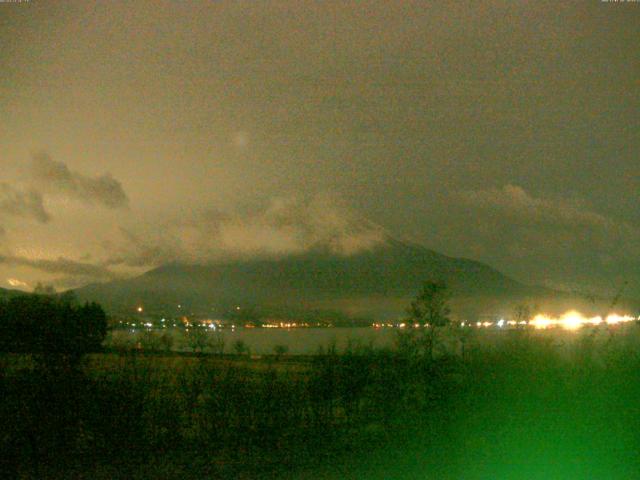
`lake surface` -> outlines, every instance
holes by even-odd
[[[276,346],[281,345],[288,347],[288,353],[297,355],[314,354],[318,353],[319,349],[335,344],[338,351],[343,351],[352,342],[363,346],[371,344],[376,348],[391,347],[397,335],[397,329],[351,328],[335,328],[298,328],[288,329],[246,328],[226,329],[218,331],[203,330],[207,336],[210,336],[212,341],[220,337],[224,340],[226,353],[233,353],[233,343],[242,340],[248,346],[252,354],[272,354]],[[186,340],[184,330],[176,328],[166,329],[156,329],[152,331],[160,335],[166,332],[174,337],[174,351],[191,351]],[[131,341],[144,336],[144,330],[120,330],[113,333],[113,338],[122,341],[127,338]],[[107,344],[114,340],[109,338]]]
[[[208,336],[212,344],[218,339],[223,338],[226,353],[234,353],[233,344],[239,340],[243,341],[254,355],[274,354],[274,348],[279,345],[286,346],[288,353],[296,355],[317,354],[320,348],[325,349],[334,344],[339,352],[344,351],[350,343],[363,346],[371,345],[376,348],[393,347],[399,332],[397,328],[295,328],[291,329],[247,328],[224,329],[217,331],[202,329],[202,333]],[[538,337],[547,337],[551,344],[561,347],[574,345],[575,341],[588,335],[591,329],[585,328],[578,331],[568,331],[560,329],[538,330],[529,329],[529,334]],[[472,328],[470,332],[472,338],[485,344],[494,344],[510,338],[515,332],[509,329],[485,328],[480,329]],[[107,340],[106,344],[143,342],[149,330],[116,330]],[[173,351],[192,351],[186,339],[186,331],[179,328],[151,329],[150,331],[157,336],[167,333],[173,337]],[[616,331],[626,330],[629,339],[636,343],[640,343],[640,329],[633,325],[615,327]],[[606,342],[609,337],[606,330],[602,330],[598,336],[601,342]],[[447,334],[439,337],[442,341]]]

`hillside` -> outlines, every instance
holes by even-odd
[[[23,295],[27,292],[24,292],[19,290],[15,290],[0,288],[0,299],[5,299],[19,295]]]
[[[412,243],[389,240],[383,245],[371,250],[348,256],[332,254],[325,251],[316,251],[279,258],[228,261],[204,265],[164,265],[137,277],[103,284],[93,284],[76,290],[79,299],[99,301],[112,311],[132,311],[138,305],[144,305],[147,310],[167,310],[170,314],[179,304],[190,311],[201,312],[219,311],[232,305],[252,306],[300,310],[310,309],[339,311],[352,315],[386,317],[401,314],[407,301],[416,294],[422,282],[428,279],[442,279],[447,282],[458,305],[464,305],[479,314],[485,309],[534,297],[547,297],[554,292],[538,287],[526,286],[477,261],[449,257]]]

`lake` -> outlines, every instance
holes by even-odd
[[[397,329],[387,328],[383,329],[365,328],[347,328],[335,327],[333,328],[294,328],[290,329],[252,328],[239,328],[214,331],[202,329],[213,340],[217,337],[223,337],[226,353],[233,353],[233,343],[240,339],[248,346],[253,354],[268,354],[273,353],[276,346],[281,345],[288,347],[288,353],[298,355],[315,354],[320,349],[335,344],[339,352],[343,351],[351,341],[363,345],[372,345],[379,348],[392,346],[397,333]],[[180,351],[186,351],[190,350],[185,338],[185,330],[177,328],[151,330],[160,335],[166,332],[174,338],[173,350]],[[108,338],[106,344],[111,346],[114,342],[133,341],[138,337],[143,337],[145,330],[117,330]]]
[[[370,344],[377,348],[393,347],[399,330],[395,328],[363,328],[335,327],[333,328],[239,328],[214,331],[202,328],[202,333],[210,337],[211,342],[218,338],[224,339],[225,353],[233,353],[233,343],[241,339],[249,348],[251,353],[260,355],[274,353],[274,348],[279,345],[287,346],[289,354],[299,355],[316,354],[321,347],[326,348],[334,343],[338,351],[344,351],[350,342],[365,346]],[[127,342],[133,343],[141,339],[150,331],[158,335],[167,333],[173,337],[173,351],[190,351],[191,349],[186,341],[184,330],[179,328],[145,330],[116,330],[107,338],[106,346]],[[577,331],[568,331],[560,329],[537,330],[529,329],[531,335],[546,337],[554,344],[561,347],[570,345],[590,332],[590,328],[586,327]],[[508,339],[514,331],[509,329],[487,328],[477,329],[471,327],[470,335],[486,344]],[[612,330],[623,330],[634,333],[631,337],[638,337],[640,330],[634,325],[624,326],[620,325]],[[607,330],[600,329],[598,337],[602,342],[608,338]]]

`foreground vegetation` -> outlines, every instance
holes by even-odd
[[[134,350],[86,356],[75,369],[48,368],[29,354],[4,354],[0,373],[1,470],[16,478],[223,478],[633,478],[640,469],[640,356],[637,325],[628,325],[624,331],[604,328],[587,332],[570,349],[553,346],[548,339],[520,331],[511,332],[499,345],[484,345],[481,338],[468,340],[463,354],[433,356],[429,340],[417,334],[404,334],[394,350],[377,350],[354,344],[341,353],[330,347],[313,357],[292,359],[267,357],[255,362],[238,356],[161,354],[145,355]]]
[[[308,478],[559,479],[634,479],[640,471],[640,327],[636,324],[587,328],[573,333],[578,339],[564,346],[551,336],[522,329],[503,332],[499,339],[457,327],[449,321],[446,285],[429,281],[409,308],[410,324],[419,326],[400,331],[394,348],[384,349],[353,343],[340,352],[330,344],[311,357],[288,356],[286,344],[277,346],[272,355],[255,360],[241,340],[232,345],[233,355],[224,355],[224,343],[207,344],[206,337],[193,328],[186,339],[192,353],[175,353],[169,341],[145,332],[135,343],[115,343],[107,353],[101,349],[106,333],[106,316],[98,305],[79,305],[69,296],[38,295],[18,297],[0,304],[0,470],[6,478],[44,479],[91,478],[99,479]]]

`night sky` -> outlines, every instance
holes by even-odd
[[[109,2],[31,0],[24,3],[0,3],[0,287],[31,289],[37,281],[51,282],[61,289],[138,273],[169,261],[206,262],[238,255],[282,255],[329,242],[344,256],[382,243],[387,235],[413,240],[442,253],[481,260],[524,282],[592,292],[615,291],[626,279],[629,293],[640,295],[640,177],[639,52],[640,3],[588,1],[316,2],[293,1],[181,2],[143,1]]]

